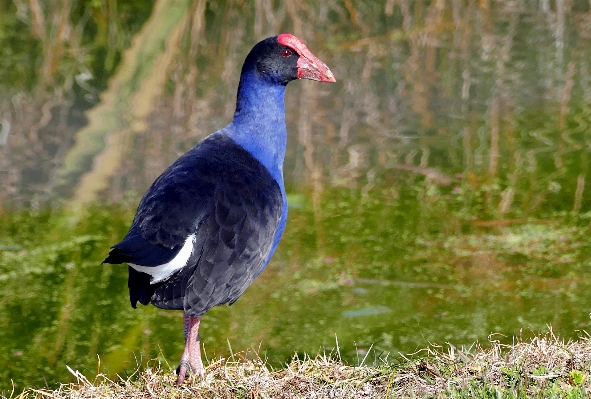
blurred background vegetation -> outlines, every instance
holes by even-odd
[[[343,357],[354,364],[373,344],[372,360],[425,347],[429,342],[467,344],[496,332],[504,337],[551,327],[568,338],[589,330],[591,274],[591,187],[589,173],[591,146],[591,0],[443,0],[319,1],[91,0],[0,0],[0,388],[48,385],[71,378],[64,364],[91,374],[100,371],[125,372],[158,356],[174,364],[183,347],[179,315],[150,308],[128,310],[125,267],[98,266],[111,245],[124,235],[141,194],[170,163],[206,135],[226,125],[232,117],[241,63],[253,44],[265,37],[291,31],[334,71],[338,84],[290,83],[286,96],[289,139],[285,171],[291,209],[286,235],[269,269],[234,307],[216,309],[204,319],[203,342],[213,355],[227,355],[229,339],[236,351],[255,346],[276,365],[298,352],[332,348],[337,334]]]

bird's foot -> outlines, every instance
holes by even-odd
[[[200,359],[198,363],[192,366],[189,362],[181,360],[181,364],[177,367],[176,372],[178,376],[177,379],[177,386],[181,386],[185,379],[192,374],[199,378],[205,378],[205,369]]]
[[[189,316],[185,313],[184,317],[185,345],[185,349],[181,358],[180,364],[177,370],[178,377],[177,380],[177,386],[181,385],[187,376],[191,373],[195,375],[199,378],[203,378],[205,375],[205,370],[201,359],[199,335],[198,332],[200,321],[200,316]]]

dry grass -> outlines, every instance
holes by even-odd
[[[591,384],[588,377],[591,372],[591,341],[588,336],[575,341],[564,342],[550,333],[527,341],[506,346],[494,341],[485,349],[475,344],[472,348],[460,350],[450,345],[446,349],[433,346],[408,358],[403,356],[401,362],[374,367],[367,366],[355,367],[344,365],[332,357],[319,356],[314,359],[295,359],[282,370],[273,370],[261,360],[242,359],[238,361],[221,359],[209,365],[205,380],[190,380],[180,388],[175,387],[174,371],[159,369],[147,369],[125,379],[112,380],[101,374],[91,381],[76,371],[71,370],[79,382],[63,385],[55,391],[30,389],[20,394],[11,394],[8,399],[40,398],[275,398],[352,398],[445,397],[464,398],[473,397],[496,398],[539,397],[582,398],[591,396]]]

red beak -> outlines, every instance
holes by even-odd
[[[297,63],[299,79],[308,79],[317,81],[334,83],[336,80],[329,68],[308,49],[302,40],[290,34],[282,34],[277,37],[279,43],[292,49],[297,52],[300,57]]]

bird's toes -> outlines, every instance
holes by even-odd
[[[196,367],[191,370],[194,375],[199,378],[204,378],[205,376],[205,370],[203,366],[201,365]]]
[[[181,386],[184,380],[192,374],[198,378],[205,378],[205,370],[202,364],[199,364],[192,366],[187,362],[181,361],[180,365],[176,368],[176,374],[178,375],[177,382],[177,386]]]
[[[181,362],[179,366],[177,367],[176,372],[178,376],[177,379],[177,386],[181,386],[185,379],[188,375],[191,369],[189,364],[185,362]]]

